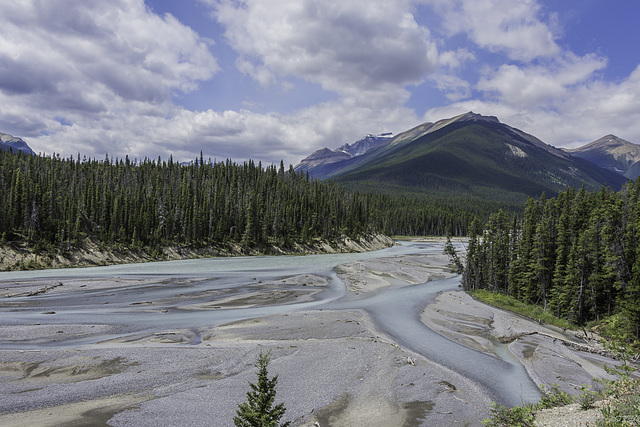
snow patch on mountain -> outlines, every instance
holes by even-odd
[[[393,133],[382,133],[384,134],[376,135],[368,134],[364,137],[357,141],[351,144],[345,144],[334,151],[342,152],[347,154],[353,157],[362,155],[381,142],[385,140],[393,137]]]
[[[300,172],[308,171],[323,165],[327,165],[360,156],[364,154],[374,147],[387,140],[393,138],[393,133],[383,133],[378,135],[369,134],[357,141],[351,144],[347,143],[334,150],[328,148],[324,148],[316,151],[301,161],[294,169]]]

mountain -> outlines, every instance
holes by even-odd
[[[373,135],[369,134],[357,141],[351,144],[345,144],[335,150],[331,150],[327,148],[320,149],[304,159],[294,168],[297,172],[309,172],[311,176],[320,179],[325,177],[326,173],[331,173],[335,171],[337,167],[345,161],[364,154],[372,148],[394,136],[390,133],[384,133],[379,135]]]
[[[382,142],[394,136],[392,133],[384,133],[379,135],[375,135],[369,134],[357,141],[352,144],[346,144],[338,148],[337,151],[342,152],[348,154],[353,157],[361,155],[365,153],[370,149]]]
[[[0,132],[0,149],[6,151],[13,150],[14,152],[21,151],[25,153],[34,155],[35,154],[32,149],[28,146],[26,142],[20,138],[7,134]]]
[[[599,167],[592,163],[546,144],[537,138],[522,131],[502,123],[496,117],[480,115],[470,112],[455,117],[421,125],[380,142],[360,156],[336,158],[330,163],[325,163],[322,168],[309,169],[310,174],[317,179],[331,179],[352,190],[435,198],[439,200],[459,200],[513,204],[520,203],[529,196],[537,197],[544,191],[551,197],[567,187],[580,187],[584,184],[587,189],[599,189],[603,184],[618,190],[625,180],[622,176]]]
[[[608,135],[579,148],[565,150],[572,155],[590,161],[603,168],[620,174],[630,179],[636,179],[640,174],[640,145],[629,142],[614,135]]]

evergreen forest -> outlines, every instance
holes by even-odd
[[[467,263],[463,276],[464,290],[484,289],[509,295],[523,302],[538,305],[554,315],[579,325],[584,325],[607,318],[614,319],[618,330],[627,333],[626,339],[638,339],[640,331],[640,181],[630,181],[618,192],[606,188],[593,192],[571,189],[559,193],[557,197],[548,200],[544,194],[537,200],[528,198],[522,216],[510,216],[501,211],[492,216],[482,228],[479,222],[472,223],[467,250]]]
[[[266,248],[272,245],[286,247],[294,242],[302,243],[317,239],[331,239],[345,235],[352,237],[376,233],[391,235],[443,235],[448,232],[465,236],[475,215],[473,211],[460,212],[445,203],[431,204],[409,197],[398,197],[350,192],[330,182],[316,181],[283,165],[263,167],[251,161],[242,164],[205,160],[201,157],[186,165],[167,159],[132,161],[127,158],[97,160],[77,157],[39,156],[0,151],[0,237],[4,244],[22,240],[37,251],[72,251],[84,237],[96,238],[102,244],[139,248],[158,253],[163,246],[176,244],[197,247],[212,245],[239,244],[244,248]]]

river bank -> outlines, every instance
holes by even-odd
[[[149,300],[142,292],[152,279],[119,277],[29,280],[27,284],[37,290],[63,282],[60,286],[29,296],[30,291],[14,286],[15,280],[0,283],[9,296],[2,299],[2,309],[14,313],[11,324],[0,325],[0,381],[0,425],[54,426],[75,423],[98,425],[231,425],[238,403],[245,401],[249,382],[256,382],[255,363],[260,352],[271,351],[270,376],[279,375],[277,401],[286,403],[285,419],[297,426],[386,426],[477,425],[490,415],[491,397],[484,386],[400,344],[384,332],[365,309],[338,309],[336,303],[211,325],[205,319],[201,326],[154,321],[178,312],[212,315],[249,307],[295,306],[299,300],[307,303],[332,286],[327,275],[297,274],[270,280],[253,280],[248,291],[238,295],[212,289],[200,294],[196,305],[186,290],[195,279],[170,279],[174,295]],[[558,333],[509,313],[479,303],[461,291],[451,290],[442,293],[421,313],[422,322],[458,343],[496,357],[494,338],[519,336],[506,345],[535,380],[559,382],[567,390],[600,373],[601,364],[613,361],[591,357],[561,345],[542,334],[520,336],[524,332]],[[346,287],[340,300],[354,304],[390,289],[434,282],[450,276],[439,240],[432,251],[343,263],[336,271]],[[98,309],[92,323],[77,323],[47,309],[47,299],[59,295],[71,300],[95,298],[95,308],[114,306],[118,290],[136,293],[114,311],[152,317],[151,326],[133,331],[123,319],[122,324],[101,323]],[[20,316],[26,309],[37,313],[20,322]]]
[[[153,251],[147,248],[134,248],[117,245],[104,245],[94,238],[84,238],[75,245],[64,250],[46,251],[37,251],[23,242],[0,245],[0,271],[26,270],[60,268],[70,268],[146,262],[234,256],[324,254],[375,251],[393,245],[393,241],[390,237],[379,234],[371,234],[352,238],[344,236],[331,240],[316,240],[305,243],[294,242],[287,246],[245,247],[235,243],[197,247],[181,245],[172,245]]]

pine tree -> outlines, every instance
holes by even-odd
[[[274,406],[278,376],[277,375],[269,380],[267,368],[270,361],[270,353],[264,354],[260,352],[256,366],[259,369],[257,385],[250,382],[251,391],[247,392],[247,402],[238,405],[237,414],[234,418],[234,425],[237,427],[287,427],[291,425],[290,421],[279,425],[278,423],[284,414],[286,410],[284,403],[280,403]]]
[[[566,276],[569,252],[573,243],[573,231],[571,227],[571,211],[574,195],[570,190],[559,194],[558,199],[559,216],[557,225],[555,262],[552,281],[552,287],[549,304],[556,316],[560,317],[562,306],[560,302],[560,295],[564,281]]]
[[[450,236],[447,236],[447,239],[443,253],[443,254],[448,255],[449,260],[451,267],[451,273],[462,274],[464,271],[464,266],[458,255],[456,250],[451,241]]]
[[[483,267],[482,262],[482,252],[480,246],[481,227],[478,221],[474,219],[471,225],[466,258],[466,267],[464,268],[462,281],[465,291],[481,289],[481,279],[480,275]]]
[[[533,198],[529,198],[526,203],[520,228],[519,244],[516,245],[516,253],[512,260],[509,273],[510,285],[510,295],[522,301],[530,302],[531,296],[531,290],[532,274],[529,268],[531,264],[533,245],[535,235],[536,225],[539,217],[537,205]]]

